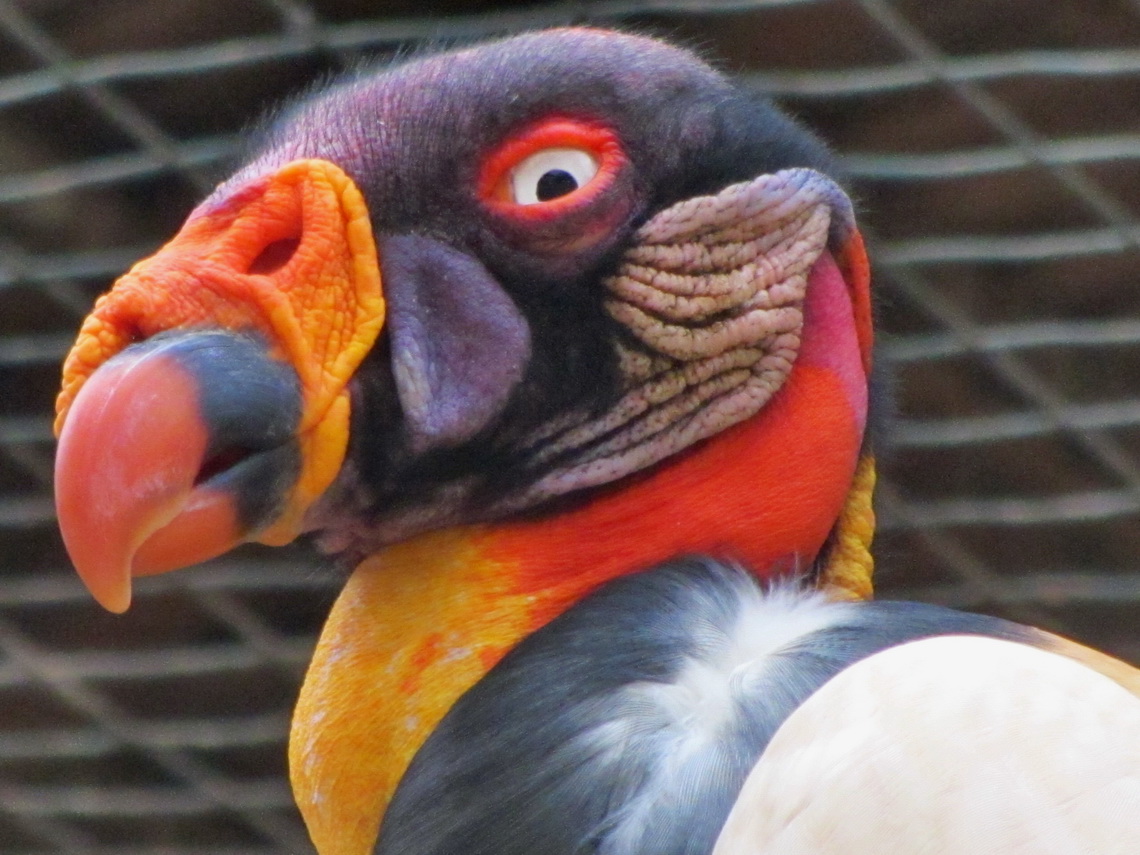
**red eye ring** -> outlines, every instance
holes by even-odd
[[[552,117],[526,128],[510,137],[491,153],[481,168],[476,191],[483,202],[498,212],[530,220],[546,220],[555,218],[589,203],[607,189],[627,162],[627,158],[615,133],[608,128],[595,122],[564,117]],[[530,204],[523,204],[513,201],[510,184],[512,172],[527,159],[545,150],[561,148],[582,150],[597,162],[597,171],[586,183],[574,190],[558,197]]]

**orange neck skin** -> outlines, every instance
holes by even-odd
[[[384,808],[415,751],[458,697],[516,643],[605,581],[684,553],[702,552],[771,573],[806,568],[820,550],[842,509],[859,457],[867,412],[866,361],[853,321],[851,297],[834,261],[826,254],[814,270],[805,311],[804,338],[792,375],[761,413],[620,489],[601,494],[583,507],[539,520],[471,527],[430,534],[384,550],[360,565],[337,602],[324,631],[298,703],[289,751],[294,790],[320,855],[366,855],[371,851]]]

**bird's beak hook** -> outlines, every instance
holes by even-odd
[[[222,553],[245,538],[273,544],[287,543],[300,532],[305,511],[335,479],[346,453],[349,421],[348,381],[375,342],[385,319],[377,252],[364,196],[341,168],[324,160],[301,160],[236,185],[224,185],[193,212],[180,232],[159,252],[135,265],[96,303],[66,361],[55,426],[60,439],[56,471],[56,499],[63,538],[80,574],[98,600],[112,611],[123,611],[130,601],[130,576],[182,566]],[[252,532],[231,508],[202,513],[203,466],[209,468],[210,416],[199,406],[203,382],[230,383],[226,376],[205,378],[161,347],[128,359],[131,347],[166,332],[222,330],[264,343],[266,358],[295,372],[300,399],[293,432],[300,454],[295,478],[269,520],[262,519]],[[179,536],[164,538],[161,560],[141,561],[157,538],[176,529]],[[234,377],[234,395],[246,388]]]

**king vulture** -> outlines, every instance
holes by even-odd
[[[825,147],[766,103],[685,51],[655,40],[588,28],[540,32],[361,72],[283,110],[251,144],[245,163],[196,208],[171,242],[125,274],[91,312],[67,361],[58,406],[57,508],[68,553],[96,599],[114,612],[129,607],[132,578],[198,563],[247,540],[281,545],[304,533],[353,571],[323,631],[296,710],[289,751],[294,791],[320,855],[366,855],[401,779],[405,780],[379,842],[384,851],[699,852],[791,837],[783,852],[818,852],[815,825],[853,831],[830,851],[880,852],[907,833],[905,852],[1000,851],[925,846],[923,835],[963,808],[963,786],[1013,806],[1002,840],[1040,839],[1021,823],[1053,821],[1098,853],[1109,831],[1138,824],[1136,676],[1126,666],[1029,630],[921,607],[858,604],[870,595],[873,464],[869,425],[872,334],[868,266],[851,208]],[[709,733],[726,733],[731,774],[709,773],[685,736],[678,745],[643,731],[628,715],[690,715]],[[927,757],[911,738],[882,747],[866,729],[942,730]],[[944,768],[1003,751],[1011,747],[1007,779]],[[1027,761],[1033,696],[1049,701],[1048,736]],[[692,652],[705,650],[749,689],[726,691]],[[933,786],[933,803],[912,816],[901,798]],[[750,580],[796,577],[766,595]],[[619,742],[636,756],[610,763]],[[593,757],[579,779],[577,749]]]

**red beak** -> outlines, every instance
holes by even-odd
[[[337,476],[347,446],[349,406],[346,384],[380,332],[384,315],[377,256],[363,195],[339,168],[325,161],[299,161],[234,188],[225,188],[194,211],[181,232],[156,255],[137,264],[97,303],[65,365],[63,390],[57,401],[59,441],[55,484],[59,520],[65,543],[82,579],[103,606],[119,613],[130,605],[130,577],[173,570],[221,554],[245,539],[280,544],[298,535],[304,512]]]
[[[57,454],[55,488],[59,521],[65,544],[83,581],[99,603],[112,612],[124,612],[131,602],[130,576],[139,575],[199,561],[224,551],[238,541],[233,503],[217,491],[199,490],[194,498],[195,536],[180,538],[180,548],[172,548],[170,532],[154,537],[186,509],[208,445],[209,433],[197,406],[196,381],[172,359],[152,352],[140,358],[119,358],[99,371],[82,387],[61,435]]]

